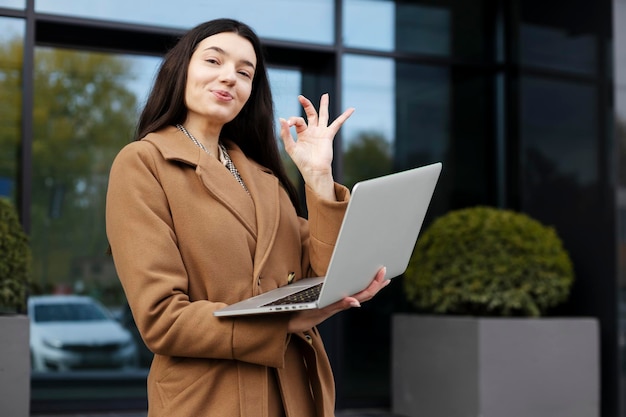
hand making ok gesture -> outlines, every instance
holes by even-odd
[[[305,112],[306,120],[302,117],[294,116],[284,119],[280,118],[281,130],[280,134],[287,152],[301,173],[306,184],[322,197],[334,200],[334,180],[332,174],[333,144],[334,138],[339,129],[354,111],[354,108],[349,108],[329,124],[329,97],[327,93],[322,95],[319,108],[319,114],[309,99],[301,95],[297,97]],[[295,141],[289,129],[294,126],[297,137]]]

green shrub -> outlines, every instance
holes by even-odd
[[[31,278],[31,251],[28,238],[21,225],[13,205],[6,198],[0,198],[0,251],[1,255],[0,260],[0,312],[22,312],[25,308],[27,291],[30,286]]]
[[[546,310],[567,300],[574,277],[572,262],[555,230],[542,224],[526,215],[508,210],[479,206],[449,212],[432,223],[419,238],[404,278],[404,289],[408,300],[419,310],[432,313],[489,316],[539,316],[545,314]]]

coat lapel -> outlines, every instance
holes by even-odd
[[[256,215],[257,237],[254,266],[253,283],[258,278],[268,258],[277,233],[280,216],[280,186],[278,180],[269,170],[249,161],[240,149],[234,145],[229,145],[228,150],[231,157],[249,191],[253,201]]]
[[[200,149],[175,127],[171,126],[157,133],[149,135],[146,139],[155,145],[166,159],[180,161],[195,167],[196,173],[209,192],[229,210],[256,239],[254,273],[252,278],[253,288],[258,288],[254,285],[269,257],[270,250],[276,237],[280,216],[280,186],[277,178],[267,169],[248,159],[237,145],[231,142],[225,143],[231,158],[250,193],[249,195],[239,184],[230,172],[215,158],[210,156]]]
[[[219,201],[229,209],[250,232],[253,236],[257,236],[257,223],[253,201],[245,190],[240,185],[227,168],[220,161],[200,150],[200,162],[196,168],[196,172],[209,192]],[[235,165],[239,169],[235,161]]]
[[[145,138],[157,147],[165,159],[182,162],[194,167],[197,175],[203,184],[215,199],[229,209],[232,213],[253,236],[257,236],[256,216],[253,203],[246,191],[241,187],[230,172],[222,163],[199,148],[175,127],[171,126]],[[247,164],[247,160],[239,162],[239,165]],[[236,161],[235,166],[240,169]]]

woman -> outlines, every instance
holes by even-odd
[[[298,97],[307,117],[280,119],[282,143],[304,178],[309,221],[299,216],[298,197],[283,168],[274,136],[272,99],[259,39],[249,27],[235,20],[221,19],[201,24],[184,35],[164,59],[139,122],[136,140],[120,151],[111,168],[106,211],[107,232],[116,268],[141,336],[154,355],[148,380],[149,416],[188,417],[217,416],[334,416],[334,389],[332,373],[316,325],[336,313],[371,299],[387,282],[382,269],[367,289],[321,310],[234,318],[216,318],[213,311],[245,298],[287,284],[289,279],[325,274],[349,196],[349,190],[333,181],[331,167],[333,137],[354,110],[350,108],[328,125],[328,95],[322,95],[318,114],[310,100]],[[290,133],[292,126],[297,134],[297,142]]]

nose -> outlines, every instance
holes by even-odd
[[[225,83],[230,84],[234,84],[236,80],[236,68],[232,65],[222,65],[222,70],[220,74],[220,80]]]

